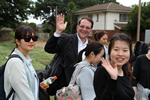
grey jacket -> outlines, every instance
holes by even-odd
[[[97,96],[95,94],[93,85],[94,73],[95,72],[97,67],[92,65],[85,61],[82,61],[80,62],[75,65],[76,67],[74,72],[73,73],[70,83],[72,82],[73,78],[75,75],[77,71],[80,66],[84,66],[86,67],[82,67],[77,77],[76,84],[80,87],[81,91],[82,100],[95,100],[93,99]]]
[[[14,50],[13,54],[17,54],[23,59],[23,63],[19,58],[12,58],[7,62],[4,74],[4,89],[7,97],[9,93],[12,88],[15,90],[14,99],[15,100],[38,100],[38,96],[34,96],[36,95],[35,90],[36,88],[38,92],[39,90],[39,82],[37,75],[35,72],[34,68],[31,68],[34,70],[30,70],[32,69],[29,67],[33,67],[31,63],[27,61],[27,60],[19,50],[15,49],[15,52]],[[10,99],[8,100],[12,100],[13,94]],[[35,76],[37,78],[36,80],[38,81],[35,81]],[[31,60],[29,56],[28,55],[28,59],[30,59]],[[35,82],[37,82],[37,85],[35,85]],[[38,86],[38,87],[36,87],[34,86]]]

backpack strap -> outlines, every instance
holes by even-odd
[[[9,99],[13,93],[14,92],[15,93],[14,89],[12,88],[10,92],[6,98],[6,100],[10,100]],[[13,100],[14,100],[14,96],[13,95]]]
[[[76,80],[81,68],[85,66],[83,65],[84,66],[80,66],[77,71],[74,78],[73,79],[72,84],[74,84]]]
[[[5,66],[6,68],[6,64],[8,61],[9,59],[14,58],[19,58],[23,63],[23,60],[20,56],[16,54],[12,54],[8,59],[7,62],[6,61]],[[14,89],[12,88],[10,92],[6,98],[6,100],[10,100],[9,99],[13,93],[15,93]],[[13,98],[14,100],[14,95]],[[3,69],[5,70],[5,68]]]

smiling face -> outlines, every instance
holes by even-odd
[[[114,44],[111,49],[110,55],[111,63],[112,64],[114,65],[116,63],[118,67],[121,67],[128,62],[130,57],[130,53],[129,44],[127,42],[119,40],[116,40],[114,43]]]
[[[91,29],[92,23],[86,19],[82,19],[79,25],[77,25],[77,30],[78,36],[79,36],[81,40],[85,40],[90,33],[92,32],[92,27]]]

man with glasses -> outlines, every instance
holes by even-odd
[[[49,72],[51,76],[56,75],[58,78],[50,87],[48,90],[49,94],[51,95],[55,95],[57,90],[63,87],[68,85],[70,81],[72,74],[74,70],[74,67],[72,67],[75,62],[76,59],[79,52],[87,46],[88,42],[89,42],[87,37],[91,34],[93,26],[93,21],[89,18],[82,18],[79,22],[76,28],[77,28],[77,33],[75,34],[67,34],[62,32],[66,29],[67,23],[66,21],[64,24],[64,17],[66,17],[62,14],[59,14],[57,18],[57,21],[56,26],[57,24],[56,30],[52,36],[50,37],[45,46],[45,51],[49,53],[55,53],[55,55],[48,67],[45,69],[49,70],[53,70]],[[83,58],[84,60],[84,55]]]

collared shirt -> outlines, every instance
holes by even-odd
[[[78,35],[77,33],[78,43],[78,53],[85,48],[86,48],[86,47],[88,43],[88,39],[86,39],[85,43],[82,43],[82,42],[79,36]],[[86,56],[85,57],[85,52],[83,52],[82,56],[82,60],[84,60]]]
[[[55,38],[56,37],[60,37],[62,35],[58,35],[57,33],[54,33]]]
[[[88,39],[86,39],[85,43],[82,43],[82,42],[79,36],[78,35],[77,33],[78,41],[78,53],[86,47],[88,43]]]
[[[82,43],[82,42],[79,36],[78,35],[77,33],[78,43],[78,53],[86,47],[88,43],[88,39],[86,39],[85,43]],[[82,60],[84,60],[86,56],[85,55],[85,51],[82,55]],[[62,36],[55,33],[54,34],[55,37],[59,37]]]

